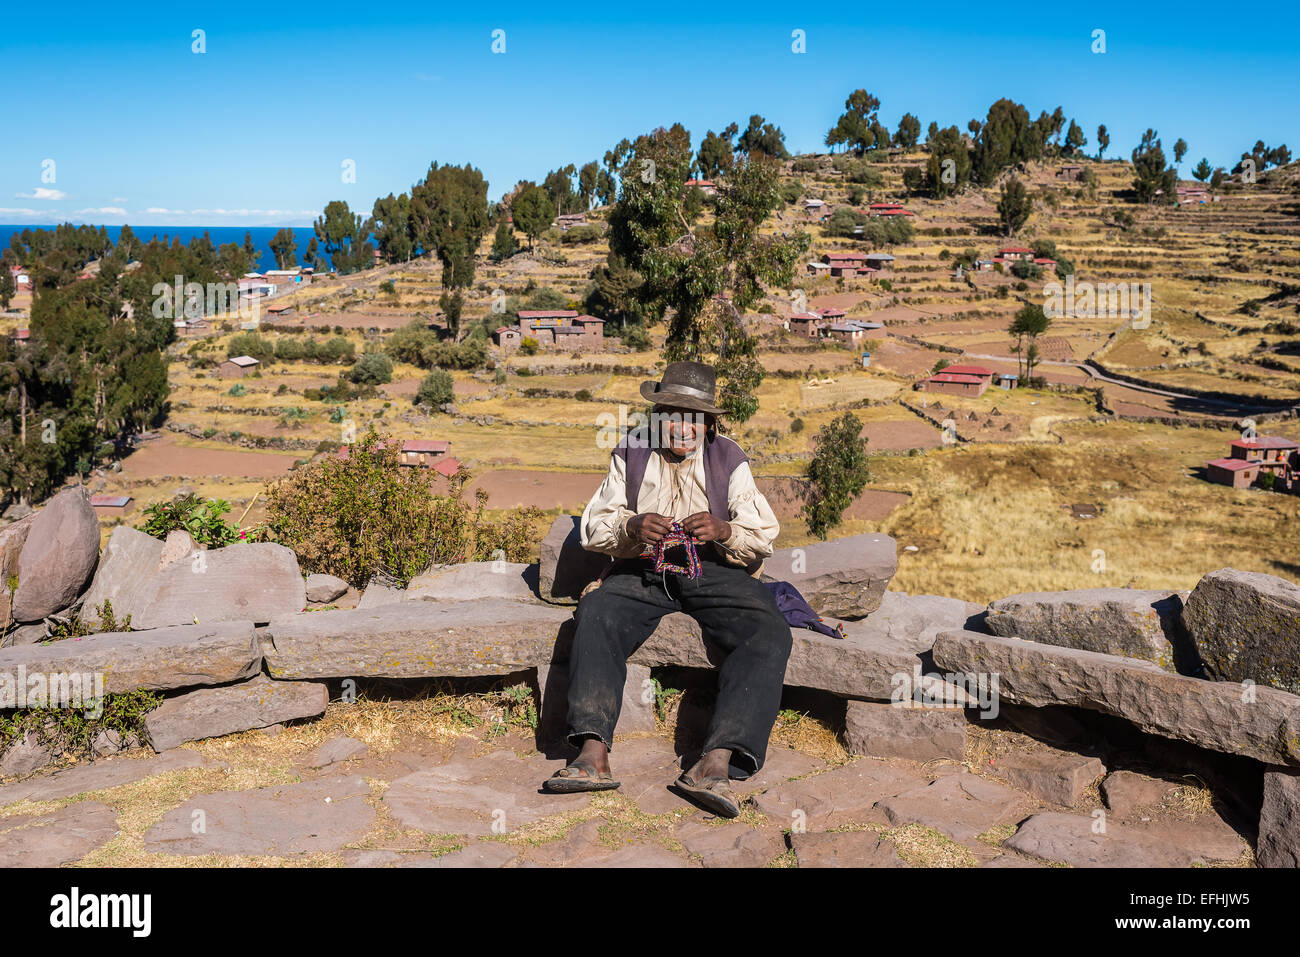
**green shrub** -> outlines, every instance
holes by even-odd
[[[436,409],[442,405],[454,401],[453,379],[450,373],[441,369],[435,369],[426,376],[421,382],[414,399],[414,403]]]
[[[271,489],[268,505],[268,524],[280,542],[294,550],[304,571],[333,574],[361,588],[378,572],[404,584],[432,564],[492,560],[499,549],[507,561],[526,561],[533,552],[543,516],[536,507],[514,510],[499,524],[484,519],[488,495],[480,489],[473,504],[464,501],[464,488],[471,475],[463,468],[451,479],[448,493],[434,491],[439,475],[431,469],[402,467],[398,463],[398,445],[390,441],[380,448],[381,437],[372,430],[351,446],[347,460],[331,456],[297,469]]]
[[[389,383],[392,379],[393,364],[391,359],[382,353],[366,353],[359,358],[350,370],[349,377],[352,381],[361,384],[375,385]]]
[[[150,536],[164,540],[169,532],[180,528],[187,531],[198,545],[216,549],[239,541],[239,532],[237,528],[220,517],[231,510],[228,501],[217,499],[206,500],[193,493],[178,497],[170,502],[155,503],[144,509],[145,521],[136,527]]]
[[[228,390],[227,395],[235,397],[240,397],[247,394],[247,388],[241,383],[237,383]]]

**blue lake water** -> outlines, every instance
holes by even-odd
[[[255,270],[276,269],[275,259],[268,244],[281,227],[195,226],[131,226],[132,230],[141,241],[147,242],[154,237],[169,241],[178,237],[184,245],[192,239],[207,234],[215,247],[232,242],[242,244],[246,232],[251,234],[254,243],[259,251],[259,261],[254,265]],[[48,224],[34,225],[0,225],[0,249],[8,247],[12,235],[27,229],[54,229]],[[315,233],[311,227],[298,227],[293,229],[297,244],[298,263],[302,265],[302,256]],[[106,230],[111,240],[116,243],[122,227],[118,226],[106,226]]]

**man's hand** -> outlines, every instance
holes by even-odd
[[[684,530],[692,536],[697,542],[723,541],[731,537],[732,531],[730,524],[717,518],[708,512],[698,512],[684,519],[681,524]]]
[[[671,520],[666,516],[656,513],[639,514],[628,520],[626,527],[627,532],[640,542],[655,544],[671,530]]]

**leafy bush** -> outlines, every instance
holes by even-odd
[[[246,355],[257,359],[263,362],[267,362],[275,358],[275,345],[271,340],[252,331],[241,333],[232,337],[227,348],[227,357],[231,358]]]
[[[600,239],[602,235],[601,227],[590,224],[573,226],[562,234],[562,242],[566,244],[580,244],[594,242]]]
[[[217,499],[206,500],[192,493],[176,498],[170,502],[152,504],[144,509],[145,522],[135,527],[153,537],[164,540],[169,532],[180,528],[187,531],[198,545],[216,549],[239,541],[238,528],[220,517],[231,510],[228,501]]]
[[[237,383],[228,390],[227,395],[235,397],[240,397],[247,394],[247,388],[241,383]]]
[[[1012,275],[1019,279],[1039,279],[1042,274],[1042,267],[1030,262],[1019,260],[1012,265],[1011,270]]]
[[[352,381],[360,384],[377,385],[391,382],[392,378],[393,364],[391,359],[382,353],[366,353],[360,357],[350,371],[349,377]]]
[[[436,408],[454,400],[453,378],[449,372],[441,369],[436,369],[428,374],[421,382],[414,399],[415,404]]]
[[[330,573],[362,588],[377,571],[404,583],[433,564],[492,560],[504,553],[505,561],[528,561],[534,550],[541,512],[534,507],[513,510],[503,522],[492,523],[483,518],[488,494],[478,489],[474,504],[464,501],[464,488],[471,475],[465,468],[452,477],[447,494],[434,492],[439,475],[431,469],[403,467],[398,464],[398,446],[371,431],[351,446],[347,460],[331,456],[299,468],[269,489],[268,524],[280,542],[294,550],[304,571]]]

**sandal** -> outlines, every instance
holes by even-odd
[[[552,792],[566,793],[609,790],[620,788],[621,782],[613,780],[610,772],[600,772],[590,765],[582,762],[575,761],[558,771],[543,784],[543,789]]]
[[[740,801],[731,787],[728,777],[708,777],[697,781],[690,777],[688,773],[683,772],[676,782],[676,786],[684,792],[703,808],[721,817],[730,818],[738,817],[740,811]]]

